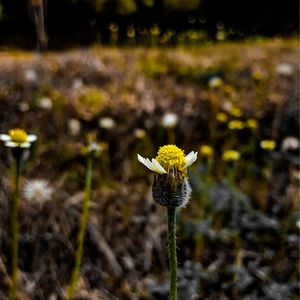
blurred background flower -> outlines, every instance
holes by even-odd
[[[37,203],[41,205],[47,201],[51,200],[54,190],[46,180],[39,179],[35,179],[33,180],[27,180],[23,188],[23,195],[26,200],[30,202]]]

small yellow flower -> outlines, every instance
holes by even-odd
[[[31,145],[31,143],[36,141],[37,140],[37,136],[32,134],[28,135],[24,130],[18,128],[9,130],[8,135],[6,134],[0,134],[0,140],[4,142],[6,147],[15,148],[29,148]]]
[[[226,123],[228,121],[228,117],[225,113],[219,112],[218,114],[217,112],[216,119],[217,121],[221,123]]]
[[[276,142],[273,140],[262,140],[260,143],[261,148],[267,151],[271,151],[275,149],[276,145]]]
[[[238,151],[232,150],[225,150],[227,151],[223,152],[222,158],[224,161],[233,162],[231,161],[236,161],[240,159],[240,153]]]
[[[229,113],[234,117],[240,117],[242,116],[242,112],[240,108],[233,106],[229,109]]]
[[[146,137],[146,132],[145,130],[140,128],[136,128],[134,131],[134,137],[138,139],[142,139]]]
[[[258,124],[257,120],[253,119],[248,119],[246,122],[246,126],[249,128],[253,129],[257,129],[258,125]]]
[[[207,158],[211,158],[213,154],[213,148],[208,145],[202,145],[199,150],[200,155],[203,157]]]
[[[252,73],[252,78],[256,81],[260,81],[264,79],[265,77],[264,73],[260,70],[258,68],[256,71],[255,69]]]
[[[239,120],[233,120],[229,122],[228,127],[229,129],[234,130],[243,130],[245,127],[245,123]]]

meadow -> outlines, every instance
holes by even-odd
[[[180,300],[201,299],[276,299],[297,299],[299,295],[299,170],[299,61],[297,40],[277,38],[244,42],[222,42],[190,47],[94,47],[54,52],[37,53],[20,51],[0,51],[0,134],[7,134],[11,129],[21,128],[38,137],[25,158],[20,179],[19,240],[17,299],[64,299],[73,269],[77,237],[85,184],[85,158],[81,150],[90,140],[100,142],[101,154],[93,160],[91,199],[84,244],[82,264],[73,299],[109,300],[120,299],[167,299],[169,290],[166,212],[152,200],[151,187],[153,175],[137,161],[137,154],[150,158],[155,157],[160,145],[175,144],[188,154],[191,150],[198,152],[198,159],[189,169],[188,177],[193,191],[189,204],[178,213],[177,231],[178,261],[178,296]],[[12,252],[11,210],[14,187],[14,161],[10,149],[2,143],[0,150],[0,299],[7,299],[10,281]]]

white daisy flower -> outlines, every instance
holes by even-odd
[[[26,200],[34,202],[41,203],[41,204],[51,199],[53,193],[53,189],[49,184],[47,181],[43,180],[35,179],[37,180],[28,180],[25,184],[25,185],[23,189],[23,195]]]
[[[144,158],[138,154],[137,156],[139,161],[149,169],[155,173],[152,189],[152,194],[155,201],[162,206],[185,207],[189,200],[191,195],[191,189],[187,177],[187,168],[195,162],[197,158],[197,153],[193,151],[185,156],[184,151],[173,145],[165,145],[159,149],[156,158],[151,160],[147,158]]]
[[[161,122],[162,126],[166,128],[172,128],[176,127],[176,126],[178,122],[178,115],[174,113],[169,112],[165,114],[164,115]]]
[[[197,152],[192,151],[187,155],[185,157],[183,150],[179,149],[176,145],[167,145],[160,148],[156,158],[151,160],[151,162],[149,158],[143,158],[141,155],[137,154],[137,157],[139,161],[152,171],[161,174],[167,174],[170,170],[175,171],[185,171],[187,167],[191,166],[197,159]]]
[[[16,128],[18,129],[15,129],[9,130],[9,134],[0,134],[0,140],[4,142],[5,147],[16,148],[28,148],[32,145],[30,144],[34,142],[37,140],[37,136],[33,134],[29,134],[29,136],[24,130]]]

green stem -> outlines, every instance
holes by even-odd
[[[176,207],[172,206],[168,207],[168,231],[169,253],[169,257],[170,277],[170,289],[169,300],[177,300],[177,265],[176,244]]]
[[[175,144],[175,135],[174,128],[169,128],[167,129],[167,133],[168,143],[171,144]]]
[[[11,217],[12,240],[12,255],[11,276],[11,280],[10,291],[9,296],[10,300],[16,300],[17,281],[18,259],[19,225],[18,215],[19,205],[19,183],[20,179],[21,167],[22,151],[19,149],[15,149],[20,151],[16,152],[15,158],[16,162],[15,163],[15,188],[13,198]]]
[[[87,160],[87,164],[85,182],[85,192],[83,202],[83,206],[81,215],[80,220],[80,224],[78,236],[78,245],[75,256],[75,263],[68,289],[67,294],[67,299],[70,300],[72,299],[76,285],[80,272],[80,268],[82,260],[83,252],[83,247],[84,241],[87,222],[91,190],[92,176],[92,157],[88,156]]]
[[[235,187],[235,183],[237,167],[235,162],[233,162],[233,164],[229,166],[228,167],[228,175],[227,173],[228,178],[228,182],[231,188],[234,188]]]

